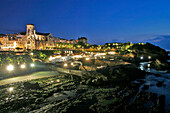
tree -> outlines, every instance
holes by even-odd
[[[39,58],[44,61],[47,57],[47,55],[41,52],[40,53]]]

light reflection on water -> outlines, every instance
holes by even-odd
[[[140,88],[140,92],[142,89],[143,85],[149,85],[149,90],[148,88],[147,92],[150,92],[158,94],[159,97],[159,95],[163,95],[167,96],[165,98],[165,107],[167,112],[168,112],[168,108],[170,108],[169,104],[170,106],[170,73],[166,73],[166,71],[158,71],[152,68],[148,68],[147,65],[149,64],[145,62],[141,62],[139,67],[140,69],[145,71],[148,72],[155,73],[153,74],[147,75],[144,80],[145,82]],[[163,86],[159,87],[156,84],[159,82],[157,81],[163,82]],[[159,74],[162,76],[157,77],[153,75],[155,74]]]

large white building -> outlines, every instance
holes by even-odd
[[[70,39],[72,40],[69,40],[60,38],[56,38],[50,33],[42,33],[38,32],[35,30],[35,26],[32,24],[27,24],[26,27],[26,32],[23,32],[15,34],[9,34],[3,35],[5,34],[0,34],[0,49],[3,50],[16,50],[16,48],[20,50],[25,50],[29,49],[33,50],[36,49],[41,50],[52,49],[56,49],[58,44],[68,44],[83,43],[87,43],[87,38],[83,37],[77,39],[79,40]]]
[[[55,46],[56,48],[55,39],[52,35],[51,33],[42,33],[36,32],[35,28],[33,24],[27,24],[26,32],[22,32],[17,34],[11,34],[1,35],[0,39],[0,43],[1,49],[8,50],[12,50],[16,48],[19,48],[23,50],[29,49],[33,50],[34,49],[43,49],[41,50],[48,49],[53,49]]]
[[[23,48],[26,49],[50,49],[55,47],[55,40],[51,33],[42,33],[36,32],[36,31],[33,24],[27,24],[27,31],[23,33],[18,34],[17,38],[18,37],[21,37],[23,40]]]

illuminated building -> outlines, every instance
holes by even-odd
[[[80,37],[82,38],[78,38],[78,42],[81,43],[87,43],[87,38],[85,37]]]
[[[73,49],[73,44],[78,43],[87,43],[87,38],[84,37],[78,38],[78,40],[71,39],[71,40],[64,39],[60,38],[56,38],[50,33],[44,33],[36,32],[35,28],[33,24],[27,24],[26,27],[26,32],[22,32],[15,34],[9,34],[3,35],[5,34],[0,34],[0,49],[3,50],[10,50],[15,51],[13,50],[17,51],[30,50],[28,49],[33,50],[35,49],[40,50],[59,49],[64,49],[62,48],[69,49]]]
[[[24,50],[31,49],[31,50],[35,49],[44,50],[49,49],[53,49],[55,46],[55,40],[51,33],[42,33],[36,32],[36,31],[33,24],[27,24],[27,28],[26,32],[22,32],[17,34],[11,34],[1,35],[0,37],[1,49],[6,50],[15,50],[16,48]]]

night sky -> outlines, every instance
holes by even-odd
[[[25,32],[26,24],[35,24],[35,27],[38,32],[51,32],[55,37],[59,37],[67,39],[76,39],[79,37],[83,36],[87,37],[90,44],[103,44],[106,42],[124,42],[128,41],[137,42],[144,42],[148,41],[161,47],[166,49],[170,49],[169,42],[170,44],[170,0],[0,0],[0,33],[4,34],[9,33]]]

